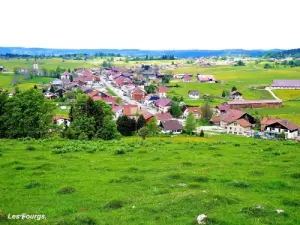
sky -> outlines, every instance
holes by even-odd
[[[277,48],[283,49],[300,48],[299,10],[300,6],[300,0],[192,0],[64,0],[1,0],[0,22],[1,26],[0,39],[0,47],[29,47],[89,49],[147,49],[151,50],[184,49],[272,49]]]

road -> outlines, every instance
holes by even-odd
[[[269,92],[276,100],[282,100],[276,96],[270,87],[266,87],[265,90]]]
[[[137,105],[143,109],[145,109],[152,114],[156,114],[157,112],[158,111],[154,108],[149,106],[147,106],[143,104],[138,102],[131,99],[127,96],[124,96],[124,92],[118,88],[115,87],[110,84],[110,82],[104,79],[102,78],[104,77],[100,77],[100,79],[103,84],[117,95],[117,97],[121,98],[123,102],[130,104]]]

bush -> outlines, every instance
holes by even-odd
[[[71,187],[64,187],[60,188],[57,192],[57,194],[71,194],[76,191],[75,190],[75,189]]]
[[[28,151],[35,151],[37,149],[35,147],[31,146],[27,146],[25,150]]]
[[[296,199],[284,199],[282,202],[283,205],[288,206],[296,207],[300,207],[300,200]]]
[[[249,188],[251,185],[245,182],[241,182],[235,181],[230,183],[232,184],[231,185],[235,187],[242,188]]]
[[[290,176],[295,179],[300,179],[300,173],[294,173]]]
[[[15,167],[15,170],[24,170],[26,168],[23,166],[19,166]]]
[[[33,188],[41,186],[40,185],[40,183],[38,182],[32,181],[27,184],[25,186],[26,189],[30,189]]]
[[[75,219],[76,222],[78,222],[78,224],[83,225],[96,225],[97,223],[93,218],[83,215],[78,215]]]
[[[196,182],[207,182],[210,180],[206,177],[198,176],[196,177],[195,177],[192,179]]]
[[[120,155],[125,154],[125,151],[123,150],[117,150],[113,153],[116,155]]]
[[[115,209],[119,209],[123,207],[123,202],[120,200],[112,200],[110,201],[106,204],[104,205],[104,209],[108,210]]]

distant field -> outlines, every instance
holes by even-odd
[[[208,224],[236,224],[240,225],[261,224],[300,224],[300,181],[299,159],[300,155],[300,143],[258,140],[227,135],[204,138],[195,137],[149,138],[144,144],[136,137],[113,141],[26,140],[0,140],[1,151],[0,160],[0,224],[21,224],[14,221],[5,220],[8,214],[45,214],[47,221],[26,221],[26,224],[64,224],[71,225],[94,224],[160,224],[164,225],[185,224],[196,224],[196,217],[204,212],[208,217]],[[284,214],[276,214],[275,209],[284,210]],[[116,154],[122,150],[124,154]]]

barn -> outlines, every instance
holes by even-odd
[[[300,91],[300,80],[273,80],[273,82],[270,87],[272,89],[299,89]]]
[[[229,101],[223,104],[230,106],[228,107],[231,109],[236,109],[255,108],[278,108],[282,107],[282,100],[237,100],[235,101]]]

